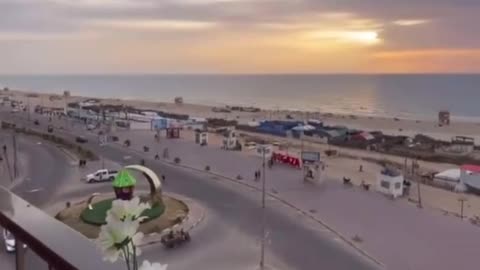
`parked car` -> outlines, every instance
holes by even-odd
[[[84,137],[82,136],[77,136],[79,137],[76,137],[76,142],[79,143],[85,143],[89,141]]]
[[[244,144],[245,148],[246,148],[251,150],[256,149],[257,144],[254,142],[247,142]]]
[[[96,127],[96,125],[92,124],[88,124],[87,126],[87,130],[89,130],[90,131],[95,129]]]
[[[8,231],[4,229],[3,232],[3,236],[4,240],[5,248],[7,252],[15,252],[16,246],[16,241],[13,235]]]
[[[114,180],[118,173],[119,172],[115,170],[111,170],[103,169],[95,172],[96,173],[88,174],[86,177],[86,182],[89,183],[97,182],[112,181]]]

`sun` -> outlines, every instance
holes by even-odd
[[[353,42],[357,42],[365,44],[375,44],[379,42],[380,41],[378,32],[373,31],[346,31],[348,32],[344,32],[344,37],[345,39]]]

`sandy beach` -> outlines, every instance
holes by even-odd
[[[327,113],[307,112],[279,110],[262,110],[259,112],[246,112],[232,111],[228,113],[221,113],[211,111],[215,107],[188,103],[188,97],[185,97],[185,103],[180,105],[172,102],[151,102],[143,100],[105,99],[101,99],[101,104],[120,105],[130,106],[144,110],[155,110],[178,114],[186,114],[192,117],[213,118],[221,118],[229,120],[236,120],[241,124],[245,124],[252,121],[269,120],[303,120],[314,119],[323,121],[327,125],[335,125],[346,126],[349,128],[371,131],[381,131],[385,134],[392,135],[398,135],[413,136],[417,134],[423,134],[434,138],[448,141],[455,136],[467,136],[475,138],[476,143],[480,141],[480,123],[453,120],[449,126],[438,126],[437,122],[430,120],[404,119],[399,119],[380,117],[371,117],[355,115],[343,115]],[[74,96],[74,95],[67,98],[57,94],[46,94],[11,90],[2,94],[3,96],[8,95],[15,100],[21,101],[25,104],[30,104],[32,108],[37,105],[58,108],[64,108],[65,104],[87,99],[90,97]]]

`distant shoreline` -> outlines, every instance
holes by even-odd
[[[232,107],[236,106],[243,107],[255,107],[259,108],[263,111],[270,112],[277,112],[300,114],[302,113],[307,114],[314,114],[319,113],[323,115],[328,114],[333,114],[340,117],[347,117],[354,115],[358,117],[371,118],[384,118],[391,119],[396,118],[404,120],[418,120],[430,122],[437,122],[437,115],[414,115],[412,114],[408,116],[404,115],[392,115],[381,113],[368,113],[350,112],[338,110],[330,110],[332,111],[322,110],[315,111],[311,110],[304,110],[288,108],[283,108],[278,106],[275,108],[269,108],[272,106],[262,106],[249,104],[235,103],[229,103],[219,102],[215,103],[211,102],[198,102],[194,100],[189,101],[188,97],[182,97],[186,100],[186,104],[190,105],[201,106],[209,108],[218,107]],[[146,98],[123,97],[117,98],[102,96],[73,95],[71,98],[76,99],[87,99],[91,98],[103,100],[110,100],[121,101],[125,103],[157,103],[164,104],[173,103],[173,99],[168,101],[161,100],[157,101],[150,101]],[[480,123],[480,117],[451,115],[452,120],[456,122],[473,123]],[[63,95],[62,91],[57,92],[53,91],[49,92],[42,91],[28,90],[10,89],[11,92],[15,92],[36,94],[48,96],[53,95]]]
[[[252,106],[273,111],[277,110],[321,112],[342,115],[352,114],[365,117],[385,117],[429,121],[435,121],[439,110],[451,110],[453,120],[465,122],[480,122],[480,109],[475,101],[480,99],[480,93],[476,87],[480,84],[480,75],[474,74],[383,74],[211,74],[126,74],[94,75],[81,74],[71,75],[37,75],[33,76],[21,75],[0,75],[0,86],[7,86],[13,89],[21,89],[37,92],[58,94],[65,90],[81,96],[107,99],[118,96],[126,101],[130,99],[160,102],[172,102],[175,96],[183,96],[187,103],[209,106]]]
[[[480,123],[465,122],[453,120],[451,125],[439,127],[437,121],[416,119],[407,119],[388,117],[379,117],[355,115],[354,114],[346,115],[323,113],[307,113],[283,110],[263,110],[259,112],[243,112],[233,111],[229,113],[217,113],[212,111],[213,106],[209,106],[197,104],[188,104],[188,97],[183,97],[186,103],[181,105],[176,104],[172,102],[156,102],[141,100],[131,100],[108,98],[106,99],[94,97],[74,96],[69,97],[65,100],[63,96],[53,92],[49,94],[31,91],[10,90],[9,92],[1,91],[2,95],[8,93],[13,99],[23,101],[26,105],[28,102],[31,106],[40,105],[48,107],[64,108],[65,103],[76,102],[90,98],[98,99],[104,104],[131,106],[141,110],[153,110],[186,115],[193,117],[212,118],[220,118],[230,120],[235,120],[242,124],[246,124],[251,121],[270,120],[300,120],[317,119],[322,121],[327,125],[337,125],[360,130],[371,131],[381,131],[386,134],[393,135],[398,135],[413,136],[417,134],[422,134],[436,138],[449,141],[453,136],[467,136],[475,138],[476,142],[480,142]],[[27,98],[27,94],[35,94],[39,96],[35,98]],[[48,99],[52,94],[60,98],[53,100]]]

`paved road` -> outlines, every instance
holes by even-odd
[[[24,176],[24,180],[19,184],[14,186],[12,190],[18,195],[36,206],[40,207],[49,201],[57,186],[59,186],[60,182],[68,177],[69,167],[63,154],[54,147],[46,144],[37,144],[37,141],[33,141],[22,136],[17,137],[19,155],[26,156],[27,160],[25,161],[29,168],[18,168],[25,171],[19,172]],[[0,269],[5,270],[14,269],[14,258],[13,254],[7,254],[3,246],[3,238],[0,249]],[[30,265],[39,265],[36,263]]]
[[[247,238],[256,238],[260,232],[260,223],[261,211],[258,200],[253,199],[259,195],[254,192],[243,192],[237,187],[229,187],[224,184],[220,184],[204,176],[157,163],[150,162],[148,166],[157,172],[167,176],[166,190],[190,197],[204,204],[212,213],[224,222],[207,230],[199,236],[198,243],[186,248],[203,247],[207,249],[216,245],[217,249],[211,251],[218,254],[211,262],[209,269],[224,269],[234,261],[242,263],[241,258],[235,257],[235,250],[230,246],[220,245],[226,239],[218,239],[217,235],[222,235],[222,229],[230,234],[236,233]],[[298,218],[294,219],[286,208],[276,205],[268,208],[267,213],[268,217],[267,230],[269,234],[269,254],[281,260],[281,264],[290,269],[308,270],[327,269],[376,269],[369,262],[353,253],[342,245],[333,241],[330,234],[325,232],[320,232],[314,227],[305,226],[305,222]],[[128,155],[133,158],[128,163],[143,158],[137,154],[116,146],[99,147],[91,135],[88,147],[100,153],[107,158],[120,163],[125,163],[124,156]],[[174,258],[181,256],[190,256],[187,252],[177,253],[182,255],[169,256],[154,249],[146,252],[146,257],[152,260],[159,260],[165,263],[172,262],[172,269],[185,269],[194,267],[194,265],[188,265],[188,260],[184,260],[181,265],[175,265]],[[239,240],[237,248],[243,249],[259,248],[251,245],[252,241],[246,241],[247,246],[242,246],[243,242]],[[63,196],[74,196],[82,194],[70,193]],[[74,135],[63,134],[72,140]],[[224,252],[225,248],[230,248],[230,252]],[[247,266],[251,265],[250,261]]]

